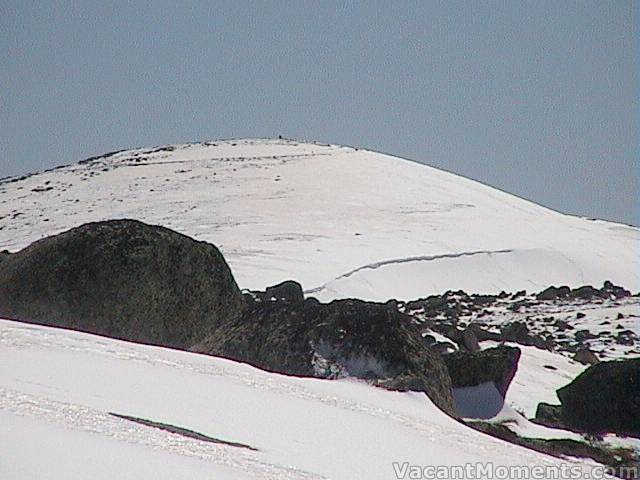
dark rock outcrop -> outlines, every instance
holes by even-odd
[[[149,225],[133,220],[112,220],[86,224],[54,236],[45,238],[16,253],[6,256],[0,263],[0,315],[30,322],[73,329],[133,341],[179,348],[186,348],[199,341],[222,322],[239,314],[243,306],[242,296],[222,255],[214,245],[197,241],[163,227]]]
[[[460,349],[472,352],[476,352],[480,350],[479,342],[487,340],[500,341],[502,340],[501,335],[483,329],[479,326],[475,324],[469,325],[466,329],[462,330],[455,326],[444,323],[442,324],[437,324],[433,326],[434,330],[456,343]]]
[[[562,407],[559,405],[554,405],[543,402],[538,404],[534,421],[537,423],[554,428],[563,428],[562,418]]]
[[[631,296],[631,292],[623,288],[624,287],[614,285],[611,281],[605,281],[603,286],[602,291],[607,293],[616,298],[625,298]]]
[[[450,342],[438,342],[432,346],[431,350],[437,353],[442,355],[452,353],[458,351],[458,347],[454,343]]]
[[[432,347],[436,345],[437,342],[435,337],[433,335],[429,334],[423,334],[423,340],[424,344],[428,347]]]
[[[558,287],[551,286],[537,294],[536,297],[539,300],[555,300],[561,298],[565,298],[569,296],[571,290],[568,286],[564,286]]]
[[[407,316],[388,305],[357,300],[337,300],[325,305],[312,298],[299,303],[282,301],[262,302],[246,295],[247,309],[241,317],[230,321],[193,347],[194,351],[221,356],[248,363],[263,369],[287,374],[325,378],[348,376],[365,379],[389,389],[423,391],[444,411],[453,414],[453,404],[449,374],[439,355],[431,352],[422,339],[419,330]]]
[[[581,299],[585,300],[613,298],[617,299],[631,296],[631,292],[619,286],[614,285],[611,281],[605,281],[602,288],[598,289],[590,285],[587,285],[572,289],[567,286],[556,287],[552,286],[538,293],[535,297],[539,300],[576,299]]]
[[[578,330],[575,334],[574,339],[575,337],[576,342],[581,343],[586,341],[589,340],[597,338],[597,336],[586,329],[581,329],[583,330]]]
[[[109,412],[109,415],[113,416],[113,417],[143,425],[147,427],[159,429],[177,435],[204,442],[217,444],[257,451],[257,449],[249,445],[241,443],[223,440],[186,428],[133,416]]]
[[[590,285],[586,285],[575,289],[572,289],[569,295],[570,298],[588,300],[596,298],[606,298],[607,294],[597,289]]]
[[[578,430],[590,433],[604,433],[609,432],[640,437],[640,358],[627,360],[602,362],[590,367],[576,378],[573,382],[557,391],[562,405],[562,422],[568,426]]]
[[[551,350],[553,347],[553,341],[549,338],[543,338],[530,333],[528,326],[523,322],[514,322],[504,326],[501,330],[501,339],[504,341],[508,341],[520,344],[526,346],[534,346],[541,349]]]
[[[579,350],[574,354],[573,359],[578,362],[584,364],[589,365],[593,365],[600,362],[600,361],[596,354],[592,351],[587,348],[584,348]]]
[[[623,345],[631,346],[639,342],[638,336],[631,330],[626,329],[621,331],[616,335],[615,339],[618,344]]]
[[[567,330],[573,330],[574,328],[573,326],[566,321],[558,319],[559,320],[555,320],[554,324],[553,324],[557,331],[559,332],[563,332]]]
[[[472,352],[476,352],[480,351],[479,340],[473,328],[467,328],[461,333],[462,342],[467,351]]]
[[[607,473],[626,480],[637,480],[637,473],[640,468],[640,462],[637,454],[633,449],[621,448],[611,448],[604,445],[593,445],[585,442],[569,439],[546,439],[521,437],[511,430],[504,424],[500,424],[474,421],[465,424],[477,430],[492,436],[529,449],[565,460],[567,457],[588,458],[607,467]]]
[[[267,287],[264,293],[259,293],[264,301],[271,301],[275,299],[277,301],[283,301],[293,303],[299,303],[303,302],[304,298],[303,290],[301,284],[291,280],[289,280],[273,286]]]
[[[518,363],[521,353],[520,349],[515,347],[501,346],[473,353],[465,352],[457,352],[443,356],[446,365],[454,388],[474,386],[489,382],[493,382],[500,394],[504,397],[517,370]]]
[[[501,341],[502,337],[500,333],[493,332],[483,328],[476,324],[474,323],[469,325],[468,329],[474,332],[476,338],[480,341]]]

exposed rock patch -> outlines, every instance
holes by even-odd
[[[577,362],[588,365],[594,365],[600,361],[596,354],[592,351],[586,348],[577,351],[573,358]]]
[[[302,303],[304,300],[303,290],[301,284],[297,282],[289,280],[273,286],[267,287],[264,293],[259,292],[258,294],[262,299],[264,301],[283,301],[293,303]]]
[[[553,300],[561,298],[566,298],[571,294],[571,290],[568,286],[564,286],[558,287],[551,286],[537,294],[536,298],[539,300]]]
[[[609,432],[640,437],[640,358],[620,361],[601,362],[590,367],[568,385],[558,390],[557,393],[562,405],[562,423],[581,431],[596,433],[604,433]]]
[[[506,425],[475,421],[466,423],[471,427],[492,436],[532,450],[559,458],[573,457],[578,458],[587,458],[609,467],[609,473],[626,480],[637,480],[636,474],[640,466],[640,459],[637,453],[629,449],[613,449],[597,445],[591,445],[585,442],[568,439],[545,439],[521,437],[509,429]]]
[[[616,299],[631,296],[631,292],[619,286],[614,285],[611,281],[605,281],[602,289],[597,289],[590,285],[585,285],[571,290],[568,286],[555,287],[551,286],[536,295],[536,299],[545,301],[561,299],[578,299],[589,300],[598,298],[603,299],[612,298]]]
[[[57,235],[45,238],[14,254],[6,255],[0,263],[0,315],[25,321],[73,329],[138,342],[181,348],[186,348],[200,340],[221,322],[238,315],[243,306],[242,297],[224,258],[214,245],[197,241],[163,227],[149,225],[133,220],[113,220],[86,224]]]
[[[550,350],[553,346],[553,341],[550,339],[546,339],[534,334],[530,333],[529,327],[523,322],[515,322],[506,325],[502,328],[501,333],[502,340],[514,342],[521,345],[538,347],[538,348]]]
[[[193,430],[173,425],[141,418],[127,415],[110,412],[109,414],[114,417],[140,424],[145,426],[162,430],[174,434],[200,441],[256,451],[257,449],[249,445],[241,443],[218,439]]]
[[[472,353],[466,352],[460,352],[452,353],[443,357],[451,378],[453,388],[475,386],[492,381],[504,399],[509,386],[515,375],[521,353],[520,349],[515,347],[501,346]]]
[[[554,428],[562,428],[564,427],[562,419],[562,409],[561,405],[555,405],[543,402],[540,402],[537,407],[534,420],[537,423]]]
[[[410,318],[388,305],[357,300],[337,300],[325,305],[312,298],[300,302],[276,301],[267,302],[255,301],[260,295],[245,295],[248,307],[240,318],[230,321],[193,347],[194,351],[221,356],[249,363],[263,369],[287,374],[333,378],[349,376],[365,379],[390,389],[424,391],[443,410],[453,414],[450,375],[439,355],[429,350]]]

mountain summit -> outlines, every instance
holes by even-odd
[[[96,157],[46,172],[0,181],[0,249],[17,250],[36,240],[87,222],[118,218],[131,218],[168,227],[219,246],[232,269],[240,287],[258,289],[293,277],[310,290],[306,292],[323,300],[352,297],[374,300],[415,298],[456,288],[485,294],[518,289],[539,290],[550,285],[600,285],[607,279],[636,292],[640,287],[638,260],[639,228],[565,215],[461,176],[385,154],[350,147],[284,140],[242,139],[125,150]]]

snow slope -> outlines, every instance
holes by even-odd
[[[40,238],[89,221],[128,217],[167,227],[220,246],[242,288],[261,288],[289,278],[299,280],[308,291],[322,300],[352,296],[375,300],[416,298],[454,288],[481,293],[520,289],[539,290],[551,284],[600,285],[607,279],[635,291],[640,290],[639,228],[564,215],[463,177],[392,156],[355,148],[280,140],[230,140],[125,151],[0,184],[0,249],[17,250]]]
[[[208,478],[225,479],[396,479],[392,462],[408,462],[414,465],[457,465],[492,462],[496,465],[555,466],[570,464],[585,471],[593,468],[593,463],[555,459],[490,437],[463,426],[440,412],[424,394],[390,392],[357,382],[293,378],[261,371],[249,366],[217,358],[130,343],[69,331],[0,320],[0,478],[7,480],[27,478],[50,479]],[[208,443],[110,416],[109,411],[184,427],[220,439],[250,445],[258,450]]]

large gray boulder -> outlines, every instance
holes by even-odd
[[[561,402],[561,414],[562,422],[570,428],[589,433],[605,433],[609,432],[640,437],[640,358],[628,360],[601,362],[588,368],[569,384],[556,392]]]
[[[192,349],[198,352],[222,356],[251,364],[260,368],[285,374],[326,378],[354,377],[367,380],[374,384],[394,390],[424,391],[435,404],[450,414],[454,414],[451,384],[446,367],[438,354],[431,352],[422,340],[420,333],[410,317],[401,313],[394,306],[350,299],[323,304],[310,297],[299,303],[285,300],[260,301],[262,294],[246,295],[247,308],[241,318],[230,321]]]
[[[57,235],[45,238],[14,254],[4,255],[0,265],[0,316],[48,325],[68,328],[133,341],[179,348],[187,348],[199,341],[224,321],[239,314],[243,306],[242,296],[222,255],[214,245],[197,241],[163,227],[149,225],[133,220],[112,220],[86,224]]]
[[[461,351],[442,356],[446,364],[454,388],[477,386],[491,381],[504,399],[509,386],[515,375],[521,353],[518,347],[500,346],[476,352],[469,352]]]

